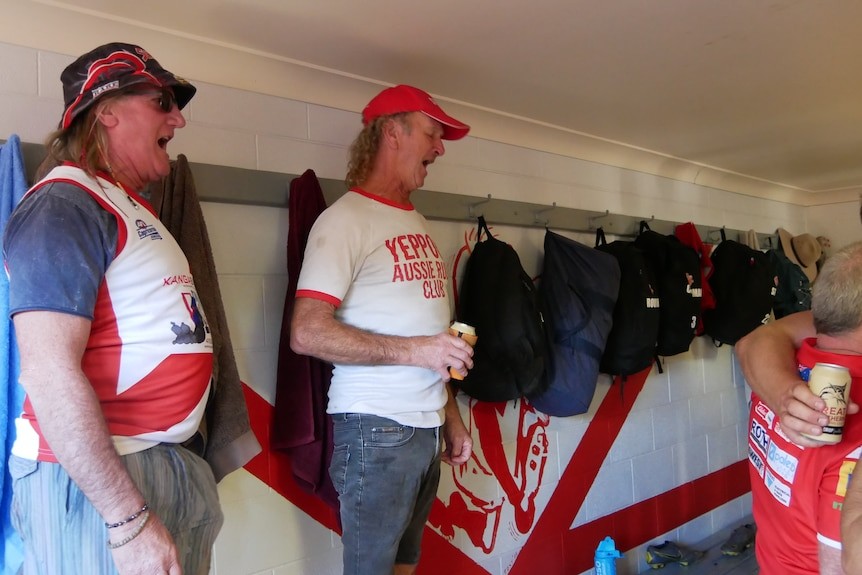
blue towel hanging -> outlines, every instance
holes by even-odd
[[[11,483],[7,462],[15,436],[14,425],[15,419],[21,412],[25,393],[18,383],[20,367],[17,347],[9,314],[9,283],[5,273],[0,273],[0,443],[3,447],[2,468],[0,475],[0,533],[3,537],[3,544],[0,548],[0,563],[3,567],[3,575],[16,574],[23,561],[23,548],[21,540],[10,521]],[[19,136],[13,134],[0,148],[0,237],[13,210],[28,189]]]

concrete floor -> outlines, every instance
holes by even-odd
[[[716,533],[701,544],[692,548],[705,550],[704,555],[686,567],[676,564],[669,564],[660,569],[652,569],[644,563],[640,573],[654,573],[661,575],[754,575],[759,573],[759,568],[757,564],[753,545],[737,556],[726,556],[721,553],[721,546],[727,539],[732,531],[732,528],[720,533]],[[742,523],[751,523],[750,519]]]

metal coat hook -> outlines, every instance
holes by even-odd
[[[725,226],[720,227],[722,228],[716,229],[712,229],[707,232],[707,239],[713,241],[716,239],[712,235],[716,233],[721,234],[721,232],[725,230]]]
[[[590,230],[594,230],[598,227],[595,225],[595,221],[604,218],[609,217],[609,210],[606,209],[604,213],[598,216],[589,217],[588,220],[589,223],[588,226]]]
[[[493,196],[489,193],[486,199],[475,202],[468,205],[468,219],[472,219],[478,216],[474,212],[474,208],[484,204],[490,202]]]
[[[544,213],[551,211],[556,208],[556,202],[553,202],[551,206],[538,210],[534,211],[534,223],[539,224],[544,224],[546,227],[550,221],[549,219],[543,220],[545,221],[540,220],[539,216]]]

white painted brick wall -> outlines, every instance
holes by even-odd
[[[580,525],[694,479],[743,458],[747,393],[729,347],[716,348],[700,337],[689,352],[666,360],[664,375],[654,370],[573,524]],[[447,145],[449,154],[431,169],[427,188],[481,197],[491,192],[495,197],[635,215],[740,228],[770,229],[781,225],[799,233],[804,227],[806,209],[569,158],[470,137]],[[170,144],[172,154],[184,153],[191,161],[293,173],[312,168],[322,177],[343,179],[347,148],[360,123],[356,113],[208,84],[199,84],[199,95],[185,112],[190,124]],[[240,371],[244,380],[270,402],[274,401],[275,364],[287,278],[285,274],[286,209],[208,203],[204,207]],[[340,540],[245,471],[241,471],[230,476],[219,486],[227,522],[216,546],[215,575],[333,575],[340,572]],[[40,142],[56,124],[62,104],[58,73],[72,58],[0,43],[0,139],[17,132],[25,141]],[[580,416],[552,419],[547,431],[550,445],[544,480],[536,504],[543,510],[608,387],[607,378],[601,378],[589,413]],[[743,496],[665,535],[691,544],[739,520],[750,511],[750,496]],[[491,556],[477,556],[477,561],[494,575],[505,575],[525,539],[501,533],[499,544]],[[543,230],[499,229],[517,247],[528,271],[537,272]],[[462,243],[463,224],[433,222],[433,230],[443,236],[449,254]],[[634,573],[641,566],[645,545],[628,552],[620,568]],[[506,452],[514,450],[515,429],[503,429]],[[452,487],[451,474],[444,473],[441,490]],[[460,531],[455,542],[470,547]],[[578,240],[589,244],[593,238],[577,235]]]

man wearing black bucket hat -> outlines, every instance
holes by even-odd
[[[27,394],[9,464],[14,484],[13,521],[25,545],[25,574],[206,574],[209,570],[212,546],[223,520],[213,475],[205,461],[181,446],[198,429],[209,393],[212,370],[212,341],[185,256],[141,193],[171,171],[166,146],[186,121],[180,111],[194,95],[195,87],[163,68],[143,47],[111,42],[76,58],[62,73],[65,106],[58,130],[48,137],[47,148],[54,168],[26,194],[9,220],[4,239],[4,258],[10,281],[10,307],[21,355],[21,383]]]
[[[328,411],[334,420],[334,451],[329,471],[339,495],[344,547],[344,575],[396,575],[415,573],[425,523],[437,493],[441,459],[456,466],[468,461],[473,445],[448,385],[450,366],[463,373],[472,367],[472,349],[465,341],[447,333],[450,318],[449,287],[445,262],[427,230],[426,222],[409,201],[412,192],[423,185],[429,166],[445,152],[443,141],[466,137],[470,127],[447,115],[426,92],[411,86],[401,85],[383,90],[363,109],[363,128],[351,146],[347,180],[351,190],[321,214],[311,231],[298,284],[291,333],[291,346],[296,352],[318,357],[335,365],[329,393]],[[441,437],[446,447],[440,451]]]

